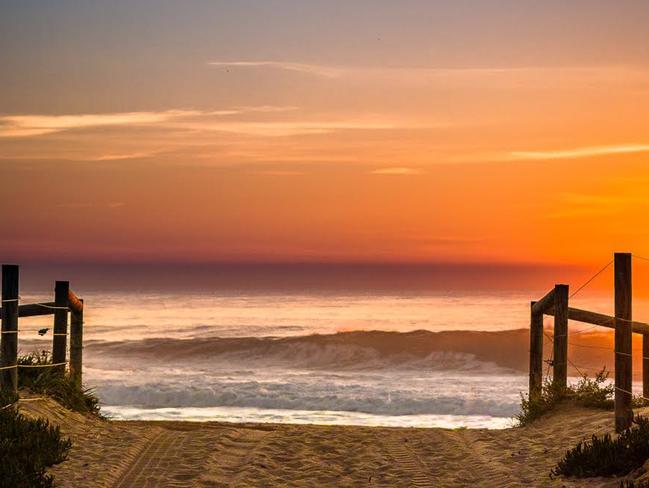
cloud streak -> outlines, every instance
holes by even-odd
[[[415,175],[424,174],[421,170],[416,168],[400,167],[389,167],[387,168],[382,168],[376,169],[370,172],[370,174],[379,175]]]
[[[499,83],[509,78],[518,83],[522,80],[531,81],[555,77],[565,83],[571,80],[581,83],[586,79],[590,81],[606,81],[619,83],[620,78],[630,81],[636,81],[644,84],[647,74],[645,69],[631,66],[611,65],[583,66],[484,66],[480,67],[464,66],[455,67],[405,66],[349,66],[279,60],[247,60],[209,60],[206,65],[230,69],[271,69],[328,79],[341,79],[354,78],[374,81],[379,80],[383,81],[429,83],[433,81],[451,80],[457,82],[463,80],[473,82],[478,78],[484,81],[492,80]]]
[[[549,151],[517,151],[509,153],[509,158],[515,160],[544,160],[573,159],[612,155],[649,152],[649,144],[623,144],[621,145],[583,147],[570,149]]]
[[[378,130],[402,128],[404,124],[374,116],[359,116],[333,119],[311,118],[287,118],[268,120],[256,120],[234,119],[225,116],[260,114],[269,114],[292,111],[294,107],[259,106],[261,107],[242,107],[230,110],[210,111],[184,110],[169,110],[157,112],[134,112],[99,114],[55,115],[22,115],[0,116],[0,138],[14,138],[42,136],[65,131],[111,127],[153,127],[164,130],[199,132],[223,132],[249,136],[268,137],[276,137],[300,135],[323,134],[347,130]],[[126,159],[117,154],[114,158],[110,155],[105,159]]]
[[[207,65],[231,68],[271,68],[328,78],[337,78],[341,76],[345,73],[345,69],[325,65],[282,61],[267,61],[210,61]]]
[[[202,131],[209,131],[226,132],[244,135],[264,137],[274,137],[324,134],[346,130],[379,130],[396,129],[398,125],[388,121],[356,119],[342,120],[287,121],[253,122],[245,121],[235,122],[199,122],[183,124],[184,128]]]
[[[26,115],[0,116],[0,137],[28,137],[49,134],[67,130],[115,126],[147,126],[185,117],[195,116],[201,112],[182,110],[170,110],[157,112],[132,112],[97,114],[53,115]]]

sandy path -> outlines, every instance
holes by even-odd
[[[317,487],[456,487],[469,486],[492,487],[618,487],[619,480],[608,479],[574,480],[551,480],[548,474],[565,450],[594,433],[609,432],[612,425],[612,413],[566,407],[528,427],[494,431],[483,430],[405,429],[284,425],[249,425],[181,422],[114,422],[91,419],[64,410],[50,400],[26,403],[21,407],[26,413],[47,417],[60,425],[64,433],[71,436],[74,444],[69,460],[53,469],[59,488],[76,488],[91,486],[102,488],[227,487],[270,487],[274,486]]]

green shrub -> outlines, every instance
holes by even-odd
[[[644,398],[641,396],[634,396],[632,400],[632,408],[641,408],[649,406],[649,401]]]
[[[28,388],[33,392],[45,394],[53,398],[69,409],[82,413],[88,413],[100,416],[99,401],[92,389],[85,389],[76,384],[69,376],[60,374],[52,368],[20,368],[18,378],[20,388]],[[52,363],[50,354],[45,351],[38,353],[32,353],[19,357],[18,364],[23,365],[44,365]]]
[[[521,394],[521,412],[515,417],[521,426],[528,424],[542,416],[550,410],[563,399],[564,389],[555,386],[550,380],[546,380],[543,385],[541,395],[537,398],[531,398]]]
[[[59,428],[52,426],[45,419],[31,420],[20,414],[14,404],[16,397],[7,393],[0,392],[0,488],[49,488],[53,486],[53,478],[45,473],[45,468],[64,461],[71,446],[70,440],[61,440]]]
[[[613,395],[615,390],[614,386],[607,383],[609,374],[604,368],[592,379],[585,376],[574,386],[564,388],[556,386],[549,379],[544,382],[540,397],[532,399],[521,394],[521,413],[515,416],[520,425],[526,425],[542,416],[564,400],[570,400],[581,406],[592,408],[612,409],[614,405]]]
[[[613,397],[615,390],[614,384],[606,384],[610,373],[604,369],[591,379],[584,375],[577,385],[568,390],[568,397],[574,398],[577,404],[587,407],[605,409],[614,409],[614,403]]]
[[[42,351],[40,352],[32,352],[24,355],[20,355],[17,360],[18,365],[27,366],[42,366],[52,364],[51,354],[47,351]],[[19,382],[19,387],[32,384],[42,373],[51,369],[52,368],[19,368],[19,372],[18,376]]]
[[[638,415],[634,420],[635,425],[621,433],[617,438],[613,439],[609,433],[599,437],[594,434],[589,442],[581,442],[574,448],[568,451],[552,472],[553,477],[559,475],[578,478],[597,477],[623,476],[641,467],[649,457],[649,419]]]

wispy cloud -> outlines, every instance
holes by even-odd
[[[207,65],[229,68],[265,68],[276,69],[327,78],[337,78],[349,76],[377,76],[382,75],[386,76],[405,75],[438,75],[477,74],[503,74],[530,70],[535,68],[443,68],[409,67],[365,66],[367,67],[337,66],[313,63],[306,63],[290,61],[266,60],[255,61],[251,60],[236,60],[234,61],[209,61]]]
[[[256,171],[255,173],[264,175],[273,176],[299,176],[307,174],[302,171],[280,170],[263,170],[261,171]]]
[[[164,151],[145,151],[125,153],[113,154],[102,154],[97,156],[85,157],[84,156],[83,160],[90,161],[95,161],[99,162],[104,161],[118,161],[123,160],[138,159],[149,158],[163,152]]]
[[[556,78],[565,83],[571,80],[581,82],[586,79],[599,82],[608,81],[618,83],[621,77],[628,81],[637,81],[644,84],[647,73],[645,69],[624,65],[572,66],[461,66],[454,67],[432,66],[349,66],[281,60],[216,60],[208,61],[207,65],[229,69],[272,69],[330,79],[349,78],[403,82],[429,83],[433,81],[451,80],[456,82],[463,80],[471,82],[478,78],[484,81],[492,80],[500,84],[510,77],[517,85],[522,80],[544,80]]]
[[[64,202],[56,205],[57,208],[72,209],[95,208],[103,208],[114,209],[123,207],[126,205],[125,202],[107,202],[103,203],[83,202]]]
[[[323,134],[346,130],[376,130],[402,128],[404,124],[373,115],[369,116],[362,115],[328,119],[309,117],[297,118],[293,117],[269,120],[246,120],[245,116],[254,113],[264,113],[285,112],[295,109],[291,107],[260,106],[262,107],[241,107],[229,110],[211,111],[183,110],[171,110],[156,112],[135,112],[100,114],[60,115],[28,115],[0,116],[0,137],[8,138],[31,137],[56,133],[64,131],[108,127],[155,127],[162,129],[198,132],[223,132],[262,137],[276,137],[296,135]],[[101,159],[126,159],[147,155],[142,153],[99,156]],[[238,119],[224,116],[241,115]]]
[[[48,134],[66,130],[113,126],[126,126],[151,125],[185,117],[195,116],[201,112],[182,110],[169,110],[157,112],[132,112],[97,114],[53,115],[24,115],[0,116],[0,137],[25,137]]]
[[[400,126],[393,122],[362,118],[356,119],[351,118],[346,120],[319,120],[305,121],[301,120],[287,121],[256,122],[244,121],[207,121],[183,124],[185,128],[206,131],[216,131],[263,137],[276,137],[298,135],[304,135],[325,134],[345,130],[383,130],[396,128]]]
[[[288,112],[293,111],[298,109],[300,107],[294,106],[287,106],[265,105],[258,106],[239,106],[233,108],[239,113],[273,113]]]
[[[371,174],[380,175],[416,175],[423,174],[422,170],[416,168],[400,167],[389,167],[387,168],[382,168],[376,169],[370,172]]]
[[[341,76],[345,71],[345,69],[317,64],[281,61],[211,61],[207,63],[212,66],[219,66],[229,68],[255,68],[266,67],[328,78],[336,78]]]
[[[584,147],[570,149],[547,151],[517,151],[509,153],[509,158],[515,160],[543,160],[566,159],[572,159],[621,154],[649,152],[649,144],[623,144],[619,145]]]
[[[0,115],[0,137],[27,137],[50,134],[67,130],[82,129],[101,127],[152,126],[209,118],[217,118],[254,113],[271,113],[295,110],[295,107],[264,105],[260,106],[253,106],[237,107],[229,109],[204,111],[196,110],[173,110],[90,114],[75,114],[53,115],[32,114],[24,115]]]

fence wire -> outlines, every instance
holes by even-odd
[[[58,366],[65,365],[69,363],[69,361],[64,361],[66,362],[61,362],[49,364],[36,364],[28,365],[18,364],[1,367],[0,366],[0,371],[3,370],[13,369],[18,368],[46,368]]]
[[[607,264],[600,270],[591,277],[583,284],[573,293],[571,294],[569,298],[573,298],[590,284],[609,267],[615,262],[611,261]]]
[[[36,397],[34,398],[19,398],[17,399],[13,402],[2,407],[0,407],[0,411],[2,411],[11,407],[15,405],[20,402],[39,401],[45,400],[45,398],[43,397]]]

